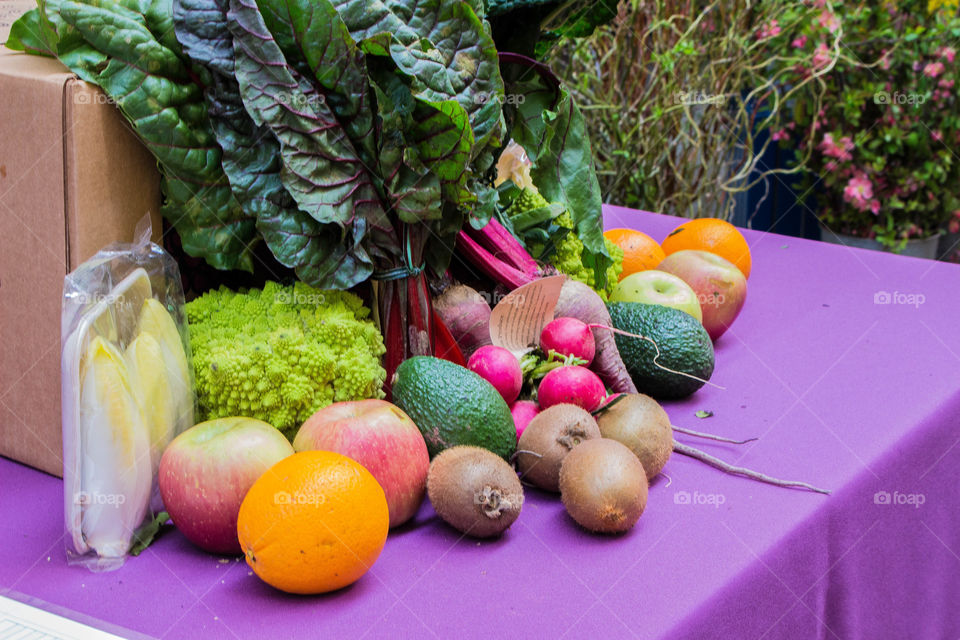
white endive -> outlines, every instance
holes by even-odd
[[[152,482],[150,439],[142,409],[132,390],[123,356],[112,344],[97,336],[91,340],[86,353],[81,376],[80,409],[80,443],[81,490],[76,497],[81,507],[81,528],[85,543],[101,557],[123,557],[130,548],[135,530],[140,526],[147,512]]]
[[[124,354],[132,390],[142,410],[150,440],[150,452],[152,475],[156,476],[161,455],[166,447],[176,434],[176,419],[177,399],[174,395],[168,371],[161,346],[151,333],[142,332],[131,342]]]
[[[163,366],[174,402],[173,414],[176,422],[175,430],[172,434],[171,438],[194,425],[192,386],[189,367],[181,336],[172,317],[162,303],[153,298],[148,298],[144,302],[140,312],[138,335],[150,334],[159,345],[163,358]]]

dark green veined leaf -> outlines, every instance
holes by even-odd
[[[309,81],[287,63],[277,43],[272,39],[255,4],[250,0],[231,0],[228,18],[233,36],[237,78],[243,100],[248,112],[257,124],[267,126],[280,142],[284,165],[283,180],[289,191],[302,209],[319,221],[349,225],[358,214],[354,202],[365,209],[382,210],[367,167],[363,165],[351,142],[321,95],[317,93]]]
[[[60,3],[58,15],[86,41],[73,50],[65,50],[61,40],[59,58],[79,75],[98,85],[117,105],[158,161],[164,176],[163,189],[166,200],[162,212],[179,232],[185,250],[191,255],[202,256],[212,265],[221,269],[241,268],[252,272],[251,244],[255,241],[254,221],[246,218],[231,192],[229,183],[220,165],[221,152],[214,139],[200,90],[190,79],[186,68],[176,53],[159,42],[148,29],[146,19],[127,7],[134,6],[131,0],[126,4],[99,2],[82,3],[66,1]]]
[[[606,271],[612,263],[602,235],[602,200],[588,134],[582,113],[568,93],[563,89],[562,98],[555,112],[543,112],[548,131],[553,131],[546,146],[534,161],[535,165],[530,174],[547,201],[563,203],[573,219],[577,233],[584,246],[583,258],[585,266],[594,270],[596,288],[606,287]]]
[[[464,225],[467,213],[447,202],[444,206],[443,215],[437,219],[427,223],[430,234],[430,241],[426,244],[423,257],[426,264],[436,273],[443,273],[450,265],[456,243],[457,235]]]
[[[302,75],[312,78],[324,99],[367,166],[374,166],[376,157],[373,108],[364,54],[356,44],[336,9],[328,0],[259,0],[258,5],[263,19],[288,63]]]
[[[418,100],[413,115],[413,122],[408,131],[408,141],[418,152],[418,159],[440,180],[445,198],[450,202],[459,203],[472,198],[472,194],[466,191],[467,169],[474,143],[474,138],[467,113],[456,101],[450,100],[434,103]],[[438,211],[433,218],[442,214]]]
[[[402,221],[411,222],[438,218],[444,214],[439,204],[442,195],[454,203],[472,197],[465,188],[471,151],[474,141],[467,114],[457,102],[430,103],[415,97],[406,83],[388,68],[374,60],[372,64],[372,74],[379,112],[383,121],[380,155],[380,167],[390,199]],[[433,177],[425,175],[428,170]]]
[[[541,5],[557,4],[559,0],[485,0],[488,15],[491,17],[496,17],[518,9],[523,9]]]
[[[280,264],[294,269],[300,279],[314,287],[347,289],[366,279],[372,272],[372,264],[365,254],[355,255],[352,231],[344,234],[336,224],[322,224],[300,211],[282,183],[280,176],[281,165],[279,144],[267,127],[258,127],[246,112],[234,74],[233,39],[227,25],[228,0],[175,0],[174,11],[177,38],[186,54],[196,63],[206,68],[211,75],[204,89],[211,123],[223,153],[222,164],[236,198],[249,218],[256,220],[257,229]]]
[[[540,59],[545,57],[554,44],[565,38],[581,38],[588,37],[593,34],[597,27],[610,22],[616,17],[618,9],[618,2],[611,0],[581,0],[566,5],[546,23],[542,25],[544,30],[535,49],[536,57]]]
[[[58,39],[55,30],[47,28],[41,21],[41,13],[38,7],[27,12],[15,21],[11,26],[5,46],[11,50],[20,51],[35,55],[55,57]]]
[[[340,242],[340,228],[334,224],[323,225],[296,208],[286,209],[272,206],[257,216],[257,227],[274,256],[283,264],[295,268],[298,277],[311,285],[324,288],[347,289],[367,279],[372,272],[372,264],[365,249],[360,246],[360,241],[367,237],[365,219],[355,219],[354,227],[343,234],[348,243]]]
[[[472,227],[480,229],[497,213],[500,200],[500,191],[484,180],[477,178],[471,178],[468,182],[468,190],[475,195],[475,200],[467,206],[467,218]]]
[[[510,217],[513,227],[518,233],[522,233],[533,227],[541,225],[552,220],[563,213],[565,210],[564,206],[558,203],[554,203],[546,206],[529,210]]]
[[[503,85],[496,56],[496,49],[488,28],[473,9],[471,3],[446,0],[392,1],[334,0],[334,5],[356,41],[369,53],[389,53],[400,71],[411,79],[413,95],[432,104],[455,99],[468,114],[475,141],[474,156],[489,146],[499,147],[505,131],[502,118]]]
[[[258,126],[266,125],[280,142],[283,165],[281,179],[301,210],[322,223],[335,223],[343,229],[364,229],[374,237],[363,245],[371,253],[383,256],[398,255],[399,249],[393,229],[372,180],[372,170],[362,162],[346,133],[325,101],[309,81],[287,63],[277,43],[271,38],[261,15],[252,0],[231,0],[228,20],[233,37],[237,79],[246,109]],[[365,227],[358,226],[358,220],[364,220]]]
[[[602,201],[589,139],[582,113],[564,87],[554,85],[555,79],[529,59],[526,69],[537,73],[522,73],[523,81],[507,86],[509,95],[525,97],[516,101],[516,110],[512,118],[511,137],[524,148],[533,165],[531,177],[543,196],[550,202],[562,204],[570,214],[579,237],[584,245],[583,261],[585,266],[594,270],[597,288],[605,286],[605,272],[612,262],[603,240],[602,229]]]

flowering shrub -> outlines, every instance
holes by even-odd
[[[955,85],[960,67],[957,49],[946,43],[957,42],[960,32],[956,3],[932,3],[916,0],[831,3],[821,0],[812,3],[820,10],[792,41],[778,36],[781,48],[806,50],[813,54],[811,66],[793,65],[787,82],[801,82],[827,62],[832,42],[841,35],[836,65],[820,78],[821,93],[798,91],[794,104],[794,122],[772,136],[797,148],[807,170],[806,188],[816,194],[820,221],[834,232],[874,238],[892,249],[901,249],[908,239],[933,236],[946,226],[960,227],[958,191],[960,184],[960,122]]]
[[[815,103],[821,88],[816,84],[817,76],[830,70],[839,49],[834,42],[806,41],[806,26],[822,13],[815,5],[794,0],[628,0],[620,3],[618,17],[590,38],[561,46],[552,61],[584,108],[605,201],[686,217],[732,217],[738,194],[779,174],[800,172],[800,168],[770,168],[760,161],[768,145],[789,136],[790,97],[801,92]],[[754,134],[764,129],[775,131],[771,141],[758,142]],[[792,71],[800,66],[816,70],[801,78]]]

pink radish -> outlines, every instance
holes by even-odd
[[[606,391],[602,382],[598,376],[590,370],[581,366],[561,366],[547,373],[539,385],[537,399],[542,409],[546,409],[554,405],[564,403],[574,404],[588,411],[594,411],[600,404],[606,395]]]
[[[590,325],[611,326],[611,320],[605,304],[596,292],[587,285],[569,277],[564,283],[555,310],[555,317],[574,317]],[[591,368],[611,390],[628,393],[636,393],[637,389],[629,375],[616,347],[613,331],[593,326],[592,330],[596,343],[596,354]]]
[[[517,432],[518,440],[529,423],[535,416],[539,414],[540,409],[537,403],[529,400],[518,400],[511,405],[511,411]]]
[[[586,361],[586,366],[592,364],[596,351],[596,344],[592,331],[585,323],[578,319],[570,317],[561,317],[555,319],[546,325],[540,334],[540,348],[546,354],[553,350],[562,355],[567,356],[572,355]]]
[[[518,360],[510,351],[502,347],[491,345],[479,347],[468,359],[468,368],[492,384],[508,404],[513,403],[519,395],[522,385],[522,371]]]

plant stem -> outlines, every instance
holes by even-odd
[[[738,475],[761,482],[781,487],[794,488],[800,488],[819,493],[829,495],[830,491],[818,488],[805,482],[784,480],[771,477],[756,471],[742,467],[732,465],[700,450],[680,443],[674,440],[673,445],[673,451],[697,459],[726,473],[733,475]]]
[[[758,440],[758,438],[754,437],[742,440],[736,440],[712,434],[706,433],[671,425],[673,430],[688,435],[705,439],[740,445],[743,444]]]

